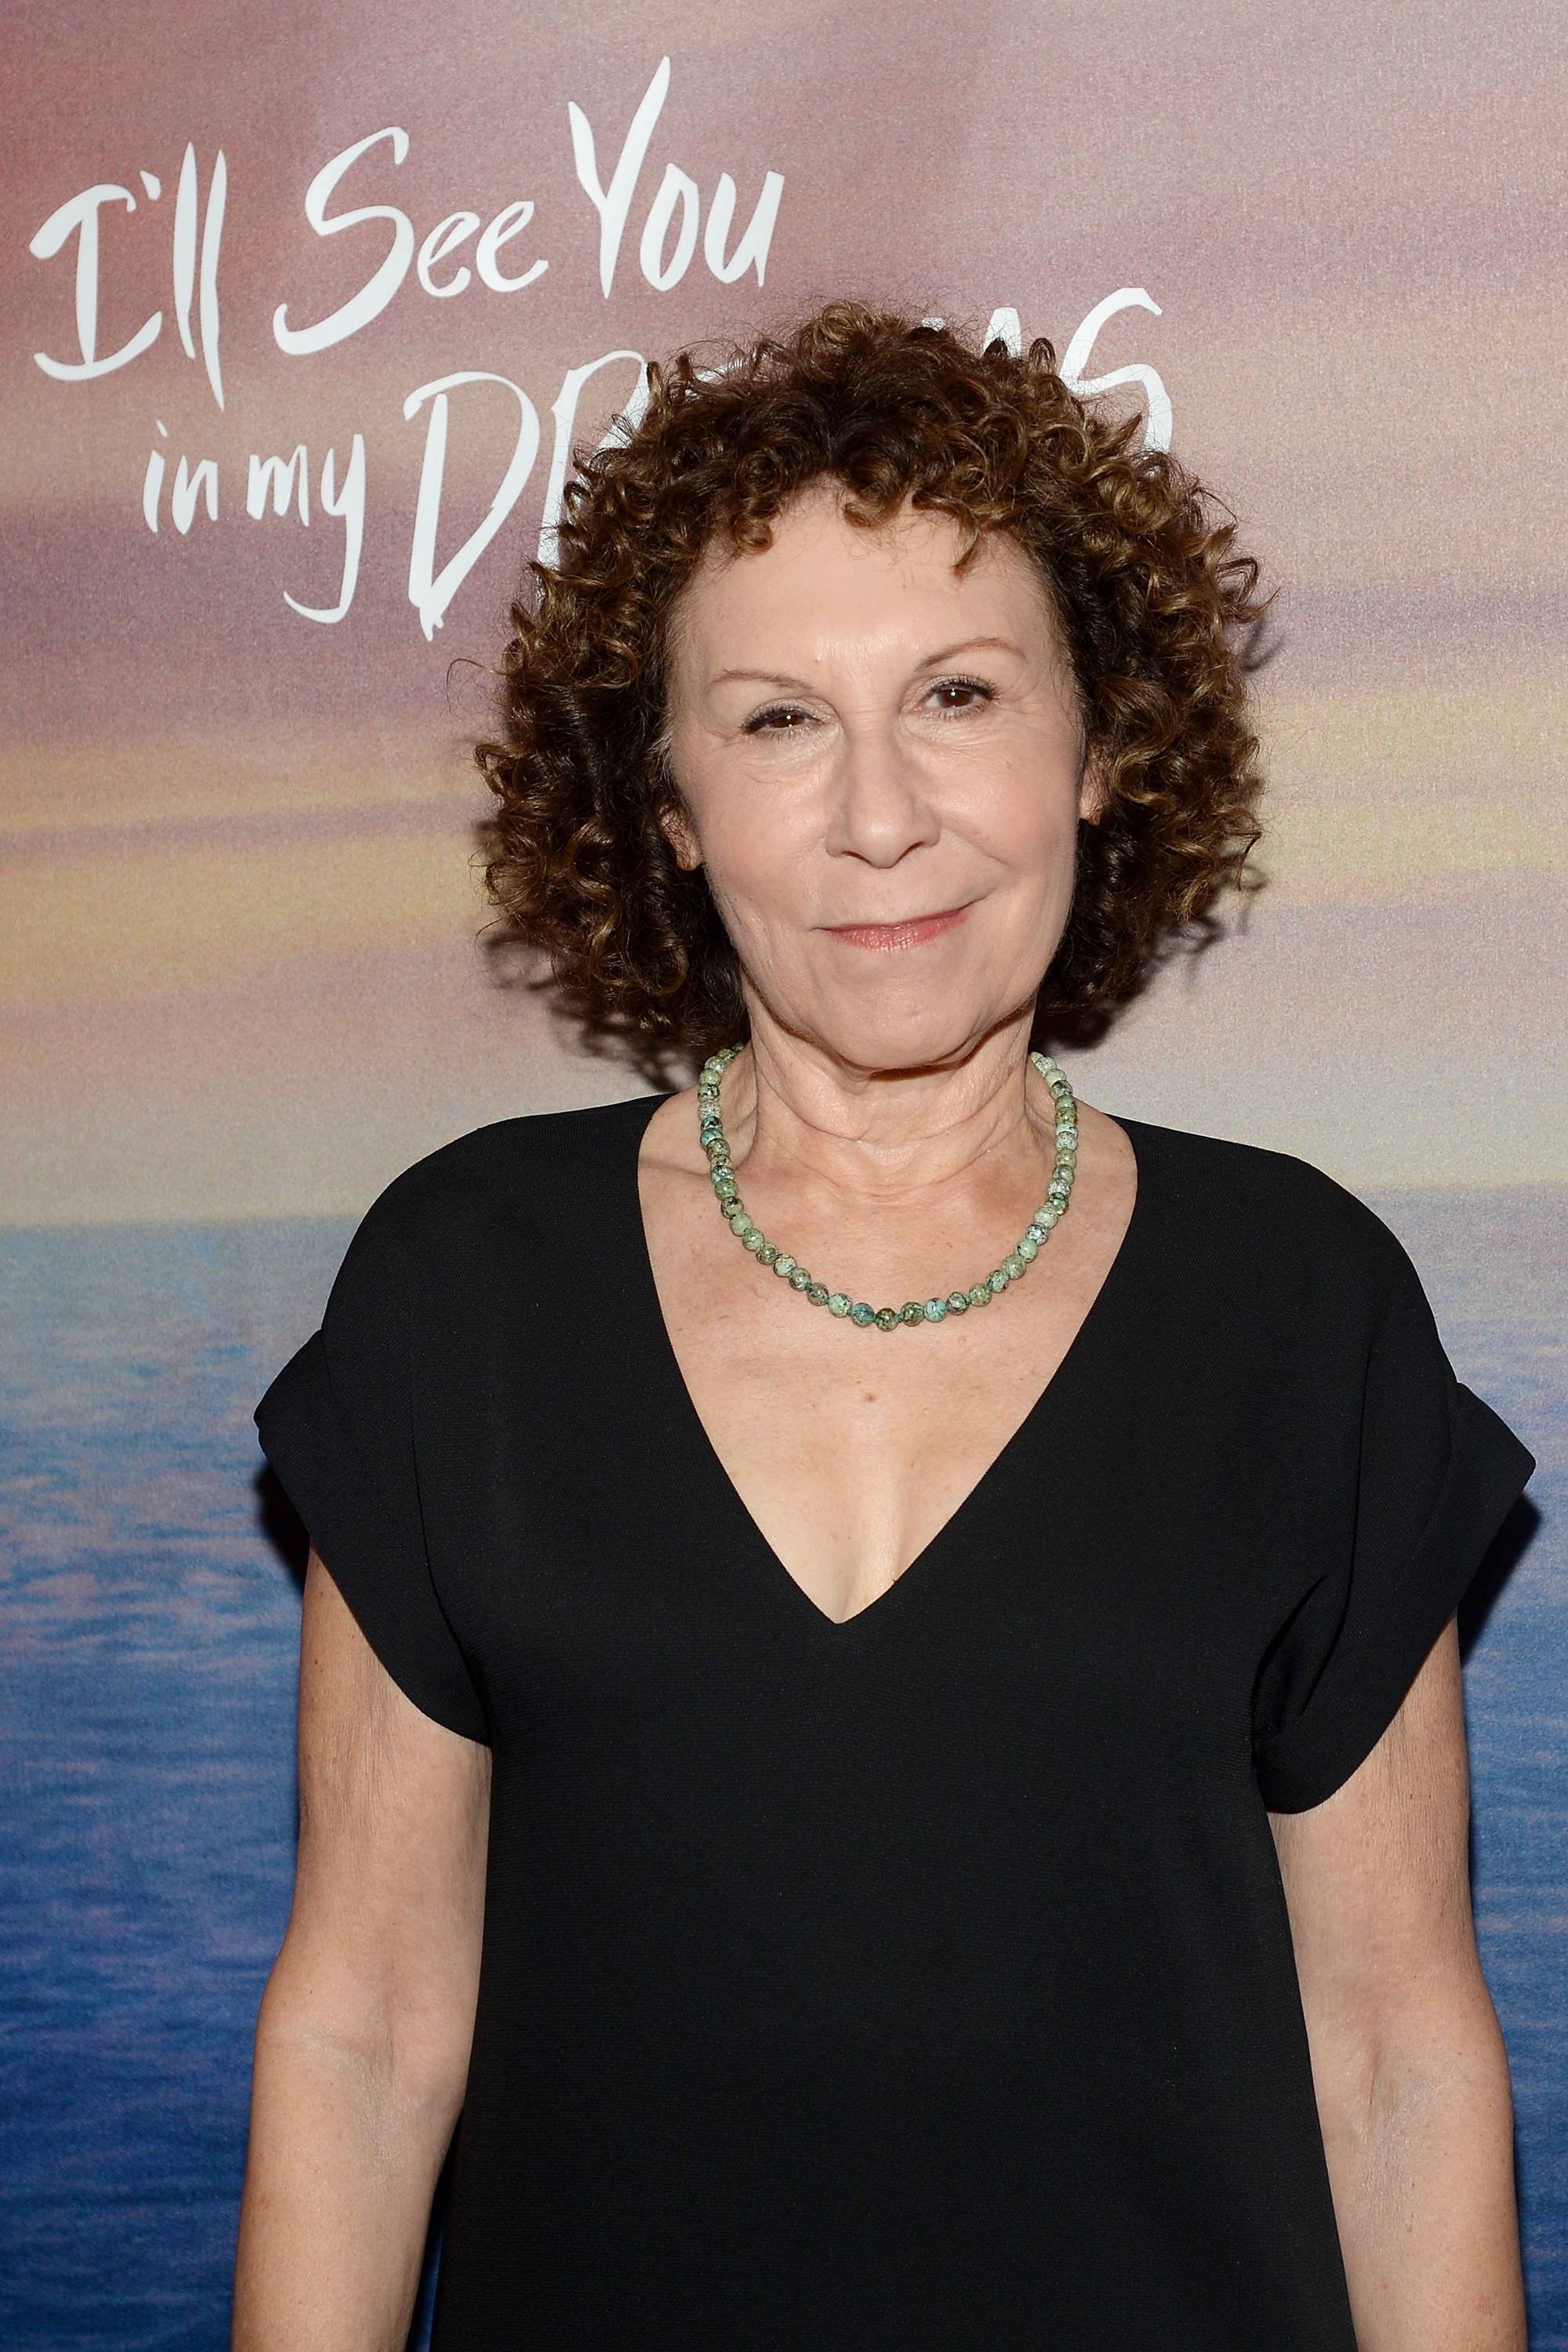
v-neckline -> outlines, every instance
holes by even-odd
[[[777,1552],[740,1491],[698,1411],[671,1339],[652,1263],[639,1184],[641,1146],[653,1115],[672,1094],[666,1092],[637,1099],[647,1106],[644,1117],[633,1125],[629,1171],[629,1216],[636,1234],[631,1265],[643,1291],[642,1304],[653,1328],[654,1350],[678,1416],[684,1419],[730,1507],[784,1584],[827,1636],[844,1636],[883,1611],[978,1507],[984,1495],[998,1484],[1037,1424],[1055,1403],[1069,1372],[1081,1365],[1091,1333],[1104,1321],[1107,1302],[1125,1280],[1131,1247],[1145,1221],[1149,1162],[1135,1136],[1141,1122],[1118,1120],[1134,1158],[1134,1197],[1126,1226],[1100,1283],[1065,1351],[1012,1432],[921,1549],[879,1594],[844,1619],[835,1619],[816,1602]]]

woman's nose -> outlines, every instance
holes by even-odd
[[[835,762],[834,800],[826,845],[831,854],[855,856],[880,867],[893,865],[911,848],[935,841],[941,825],[915,747],[902,740],[896,727],[885,724],[846,727]]]

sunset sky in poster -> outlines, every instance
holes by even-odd
[[[0,772],[0,1213],[16,1223],[355,1211],[418,1152],[486,1118],[637,1089],[632,1075],[572,1052],[536,1003],[497,992],[478,952],[466,740],[482,720],[482,665],[498,651],[510,585],[534,546],[563,373],[620,347],[654,355],[848,291],[984,322],[999,305],[1058,342],[1118,289],[1148,290],[1103,328],[1089,368],[1155,367],[1173,404],[1173,446],[1228,497],[1279,594],[1259,699],[1271,773],[1266,891],[1237,937],[1166,979],[1076,1074],[1104,1107],[1288,1147],[1360,1183],[1542,1181],[1568,1175],[1562,1065],[1568,585],[1559,356],[1567,343],[1555,78],[1537,68],[1523,13],[1468,41],[1451,12],[1432,12],[1433,73],[1424,82],[1412,11],[1195,9],[1173,50],[1134,5],[881,11],[707,6],[531,10],[503,46],[485,8],[416,11],[188,10],[157,0],[135,16],[65,5],[20,22],[6,217],[7,742]],[[407,594],[411,531],[429,406],[405,420],[410,394],[459,370],[503,374],[531,395],[544,437],[528,488],[427,643]],[[431,297],[416,277],[357,334],[311,356],[285,355],[270,321],[320,320],[364,283],[391,241],[385,221],[320,237],[302,209],[310,176],[354,142],[395,124],[408,133],[401,167],[384,141],[353,166],[330,206],[398,205],[420,236],[459,208],[536,207],[498,266],[549,268],[521,290]],[[668,292],[647,283],[638,241],[668,163],[696,181],[704,216],[721,172],[736,179],[738,235],[770,170],[785,181],[764,282],[718,283],[701,252]],[[72,359],[75,243],[39,261],[26,247],[55,207],[98,179],[138,193],[103,215],[98,350],[111,352],[160,306],[164,327],[145,355],[95,383],[52,382],[31,354]],[[171,227],[187,140],[204,212],[221,147],[228,196],[215,277],[224,409],[176,331]],[[439,556],[474,529],[507,464],[518,404],[492,384],[454,392]],[[671,70],[605,298],[595,210],[574,173],[568,102],[584,105],[605,180],[663,55]],[[348,617],[314,625],[283,601],[331,606],[342,572],[343,525],[320,511],[321,458],[366,445],[364,557]],[[310,450],[313,520],[246,513],[247,456]],[[220,514],[174,529],[168,492],[179,457],[217,463]],[[636,380],[629,362],[594,380],[579,421],[596,432]],[[142,517],[152,448],[167,457],[158,534]]]

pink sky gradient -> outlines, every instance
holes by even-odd
[[[0,771],[0,1083],[15,1113],[0,1138],[0,1215],[20,1223],[354,1209],[415,1153],[483,1118],[634,1089],[635,1078],[570,1053],[537,1010],[493,995],[478,960],[461,739],[481,711],[475,675],[447,665],[494,656],[509,592],[536,541],[552,404],[565,369],[620,345],[654,355],[847,289],[979,320],[1004,304],[1058,344],[1104,295],[1142,286],[1162,308],[1112,320],[1092,366],[1154,365],[1172,396],[1175,447],[1226,492],[1281,595],[1264,709],[1277,774],[1276,887],[1238,941],[1162,989],[1079,1073],[1107,1106],[1290,1145],[1359,1182],[1513,1181],[1568,1175],[1561,1059],[1568,521],[1557,394],[1568,324],[1562,226],[1563,93],[1527,9],[1199,6],[1160,20],[1122,5],[841,11],[804,2],[742,12],[687,0],[658,19],[599,5],[509,14],[483,6],[216,9],[155,0],[135,20],[74,4],[17,21],[8,95],[4,368],[7,747]],[[427,644],[406,595],[410,537],[426,422],[401,414],[415,387],[462,368],[506,374],[531,396],[548,436],[529,488]],[[364,279],[388,241],[384,226],[317,238],[301,211],[310,173],[353,142],[394,122],[409,132],[408,162],[367,158],[334,201],[403,206],[420,235],[458,206],[536,205],[510,257],[549,259],[534,287],[432,299],[414,280],[352,341],[303,359],[279,351],[269,320],[322,316]],[[699,257],[678,286],[658,293],[638,268],[640,226],[668,163],[710,190],[731,171],[744,223],[766,170],[785,175],[765,285],[720,286]],[[39,262],[26,244],[53,206],[100,177],[140,188],[146,169],[163,190],[105,218],[100,350],[162,305],[165,329],[146,356],[91,384],[50,383],[30,355],[71,352],[73,249]],[[247,454],[347,446],[359,431],[368,463],[363,565],[349,618],[316,627],[282,601],[330,603],[342,565],[342,526],[245,514]],[[225,410],[175,333],[169,253],[175,184],[187,139],[206,178],[221,144],[230,181],[218,283]],[[568,100],[586,109],[605,171],[665,53],[673,64],[608,300],[599,287],[596,217],[573,171]],[[514,401],[455,394],[443,554],[482,513],[511,444]],[[140,505],[152,446],[220,466],[220,519],[149,533]],[[1441,1100],[1453,1054],[1496,1082],[1488,1132],[1466,1134]],[[1327,1039],[1333,1067],[1361,1072],[1326,1120],[1311,1094]]]

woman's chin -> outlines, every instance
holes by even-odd
[[[933,1017],[936,1009],[929,1002],[916,1008],[879,1008],[869,1017],[864,1009],[843,1010],[816,1024],[802,1024],[800,1030],[846,1070],[888,1072],[950,1067],[962,1064],[996,1024],[996,1016],[977,1015],[973,1024],[954,1019],[952,1005],[941,1007],[940,1017]]]

